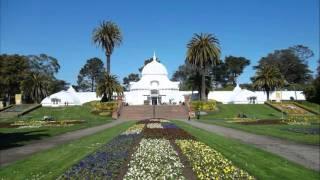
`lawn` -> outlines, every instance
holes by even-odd
[[[111,117],[102,116],[96,115],[91,113],[91,108],[89,104],[81,106],[59,107],[55,108],[49,107],[42,107],[35,110],[25,115],[18,118],[14,118],[1,122],[0,124],[7,123],[13,123],[14,121],[21,120],[25,121],[40,120],[45,116],[52,116],[56,121],[65,120],[84,120],[84,123],[75,124],[71,126],[53,127],[26,128],[18,129],[20,128],[10,128],[6,127],[4,128],[0,128],[0,137],[1,145],[0,149],[4,149],[12,147],[21,146],[31,141],[45,138],[76,130],[96,126],[110,122],[111,122]]]
[[[134,121],[126,122],[109,129],[87,137],[82,138],[78,140],[56,147],[49,150],[38,153],[31,156],[23,160],[18,161],[8,166],[4,167],[0,169],[0,179],[55,179],[60,175],[69,167],[97,149],[106,143],[126,129],[132,125]]]
[[[222,119],[235,118],[240,114],[245,114],[247,117],[257,119],[277,119],[281,118],[282,114],[282,113],[264,104],[217,104],[218,110],[214,112],[209,112],[209,114],[201,117],[201,119],[211,119],[209,120],[216,119]]]
[[[208,123],[236,129],[241,130],[252,133],[257,134],[270,136],[284,139],[307,144],[319,145],[320,143],[320,138],[319,134],[320,128],[318,124],[310,125],[287,125],[283,124],[263,125],[244,125],[233,123],[229,123],[225,120],[200,120],[200,122]],[[314,134],[310,134],[309,131],[315,131]]]
[[[218,104],[219,112],[211,112],[207,115],[201,116],[200,121],[205,123],[218,125],[236,129],[256,134],[271,136],[293,141],[301,143],[319,145],[320,143],[320,138],[319,134],[320,130],[319,124],[305,125],[296,125],[276,124],[250,125],[246,125],[235,123],[230,123],[231,118],[235,118],[239,113],[244,113],[248,118],[267,119],[280,119],[282,115],[281,113],[264,104],[249,105],[229,104]]]
[[[278,156],[262,150],[256,148],[252,146],[241,143],[238,141],[226,138],[206,131],[198,128],[193,127],[183,122],[178,121],[174,121],[177,125],[185,130],[190,133],[201,141],[220,152],[238,166],[246,170],[258,179],[319,179],[320,177],[319,172],[307,169],[301,166],[286,160]]]

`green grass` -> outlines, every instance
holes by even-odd
[[[244,113],[247,117],[261,119],[277,119],[281,118],[282,114],[274,109],[264,104],[217,104],[218,110],[214,112],[210,112],[206,115],[201,117],[203,119],[220,119],[233,118],[237,117],[238,114],[240,114]]]
[[[320,128],[319,125],[244,125],[233,123],[229,123],[225,121],[227,120],[200,120],[200,122],[204,122],[205,123],[218,125],[231,128],[237,129],[256,134],[265,135],[275,137],[300,143],[316,145],[320,145],[320,138],[319,134],[308,134],[298,133],[286,130],[288,128]]]
[[[80,124],[76,124],[72,126],[62,127],[51,127],[29,128],[25,129],[9,128],[0,128],[0,138],[2,149],[7,148],[24,145],[33,140],[36,140],[54,136],[64,133],[85,128],[96,126],[110,122],[111,122],[111,117],[102,116],[96,115],[91,113],[91,107],[88,105],[82,105],[84,106],[79,106],[59,107],[55,108],[49,107],[42,107],[35,110],[19,118],[11,119],[5,122],[12,122],[18,120],[41,120],[45,116],[52,116],[56,120],[85,120],[85,122]]]
[[[206,115],[200,117],[200,121],[205,123],[218,125],[231,128],[237,129],[256,134],[265,135],[284,139],[301,143],[309,144],[318,145],[320,144],[320,138],[319,134],[308,134],[298,133],[286,130],[284,129],[291,128],[320,128],[318,124],[316,125],[281,125],[277,124],[271,125],[245,125],[227,122],[232,118],[236,118],[238,113],[244,113],[247,117],[255,119],[280,119],[282,115],[281,113],[268,106],[264,104],[219,104],[218,106],[219,110],[216,112],[210,112]]]
[[[121,124],[114,127],[84,138],[56,147],[46,151],[38,153],[27,158],[16,162],[15,163],[0,169],[0,179],[22,179],[20,180],[29,179],[55,179],[59,176],[72,165],[79,161],[87,155],[93,152],[119,134],[135,123],[134,121],[130,121]]]
[[[200,140],[221,153],[239,167],[243,168],[258,179],[268,179],[266,180],[275,179],[319,179],[320,177],[319,172],[314,171],[303,167],[299,165],[286,160],[286,159],[259,149],[252,146],[241,143],[238,141],[234,140],[214,134],[198,128],[193,127],[183,122],[178,121],[174,121],[175,124],[184,129],[193,135]]]
[[[54,119],[59,120],[104,120],[107,118],[105,117],[96,115],[91,113],[92,108],[90,105],[86,104],[87,105],[79,106],[59,107],[54,108],[50,107],[42,107],[23,116],[22,118],[29,118],[37,120],[41,120],[45,115],[54,117]]]

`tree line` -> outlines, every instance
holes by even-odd
[[[15,94],[22,94],[22,100],[27,103],[31,102],[35,102],[39,103],[42,99],[51,94],[66,88],[67,84],[64,80],[60,80],[55,77],[59,70],[60,66],[57,59],[51,56],[45,54],[24,56],[15,54],[14,55],[0,54],[0,98],[3,102],[7,102],[9,104],[13,103]]]
[[[181,90],[196,90],[201,93],[199,95],[200,100],[205,100],[210,90],[230,90],[234,88],[238,78],[243,72],[244,68],[250,65],[250,60],[243,57],[227,56],[222,60],[220,57],[219,41],[213,34],[195,34],[194,36],[187,45],[187,53],[185,63],[177,68],[179,69],[173,74],[172,80],[179,81]],[[302,45],[297,45],[284,49],[277,50],[260,59],[257,65],[253,67],[256,71],[255,75],[251,78],[251,83],[243,84],[240,86],[252,90],[262,90],[266,92],[268,101],[270,92],[276,90],[298,90],[303,91],[309,101],[320,102],[319,96],[320,92],[319,79],[319,66],[318,69],[318,73],[314,78],[312,75],[311,69],[310,71],[307,60],[314,56],[314,54],[312,50],[306,46]]]

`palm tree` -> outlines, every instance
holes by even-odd
[[[115,47],[120,45],[122,42],[122,34],[119,27],[113,22],[109,21],[105,22],[104,20],[97,29],[96,27],[93,32],[93,42],[105,50],[106,59],[107,59],[106,63],[107,67],[107,73],[110,73],[110,62],[111,54],[112,54]]]
[[[100,101],[111,101],[112,99],[113,93],[116,92],[118,96],[119,95],[122,95],[123,91],[123,87],[120,84],[115,75],[110,75],[109,73],[105,72],[103,77],[99,82],[97,86],[96,92],[98,96],[102,96],[102,100]]]
[[[29,97],[35,102],[40,103],[42,99],[48,96],[49,94],[49,85],[50,79],[46,76],[42,74],[34,72],[27,76],[27,78],[23,81],[21,83],[21,88],[25,97]]]
[[[206,97],[205,78],[208,65],[215,65],[219,64],[220,60],[220,53],[219,40],[213,35],[211,34],[202,33],[198,34],[194,34],[193,38],[190,41],[187,45],[188,50],[187,51],[186,61],[189,63],[194,65],[200,72],[202,77],[201,78],[201,100],[206,101],[207,99]]]
[[[252,78],[253,80],[253,87],[257,89],[261,89],[265,91],[267,95],[267,99],[269,102],[269,93],[274,90],[278,87],[282,87],[284,84],[284,78],[280,71],[276,66],[272,65],[264,65],[257,70],[256,75]]]

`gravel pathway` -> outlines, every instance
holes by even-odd
[[[247,144],[250,144],[256,147],[269,152],[273,153],[296,163],[315,170],[320,171],[320,146],[312,145],[301,144],[277,138],[249,133],[242,131],[224,127],[195,121],[188,121],[184,120],[183,122],[185,122],[191,125],[205,130],[211,132],[230,138],[238,140]]]
[[[68,142],[79,139],[86,136],[94,134],[98,132],[117,125],[122,123],[126,120],[116,120],[106,124],[84,129],[77,130],[75,131],[69,132],[49,138],[48,138],[41,140],[36,140],[32,142],[29,144],[19,147],[12,148],[3,150],[0,151],[0,167],[2,167],[14,162],[18,160],[24,159],[32,154],[45,150],[49,149]]]

